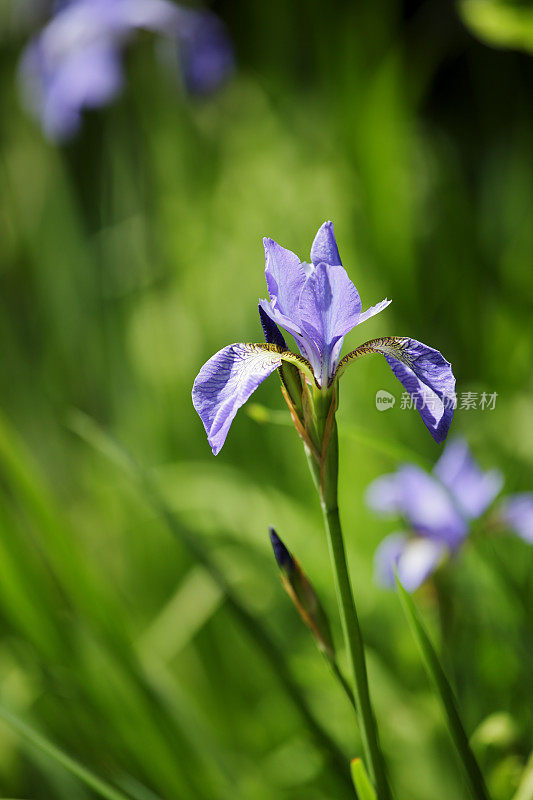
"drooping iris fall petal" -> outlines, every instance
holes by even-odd
[[[218,352],[203,366],[194,382],[192,393],[193,404],[203,423],[214,454],[218,454],[225,441],[230,426],[238,410],[249,398],[262,381],[281,365],[281,357],[276,353],[263,350],[248,344],[238,343],[227,346]]]
[[[382,337],[364,343],[343,358],[339,364],[336,377],[340,377],[350,363],[363,356],[375,353],[382,353],[391,369],[409,395],[428,429],[436,442],[440,443],[446,438],[454,413],[454,403],[455,381],[450,364],[439,351],[409,337]]]

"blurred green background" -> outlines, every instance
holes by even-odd
[[[533,147],[532,62],[529,53],[504,49],[518,40],[478,40],[448,0],[366,3],[308,0],[227,0],[212,7],[226,22],[236,48],[237,73],[220,93],[202,101],[182,97],[144,39],[128,49],[126,90],[111,108],[86,114],[81,135],[64,147],[51,145],[19,105],[16,64],[31,30],[14,21],[15,0],[0,9],[0,343],[0,693],[2,704],[132,799],[315,800],[353,797],[349,785],[309,731],[281,673],[287,667],[311,712],[348,759],[361,753],[349,708],[280,586],[266,531],[272,523],[309,573],[330,613],[340,647],[331,574],[318,506],[297,435],[289,426],[259,422],[242,408],[220,456],[213,458],[189,394],[200,364],[227,342],[262,340],[256,301],[266,293],[261,238],[266,234],[306,258],[317,227],[332,218],[344,264],[368,307],[388,295],[392,307],[347,337],[347,348],[378,335],[409,335],[440,349],[453,364],[459,391],[499,393],[494,411],[458,410],[451,430],[466,435],[481,463],[505,471],[507,491],[532,490],[533,460]],[[341,501],[353,580],[368,648],[373,697],[397,796],[418,800],[468,797],[467,789],[396,596],[374,585],[373,551],[392,526],[365,509],[362,493],[372,478],[397,466],[397,454],[409,450],[432,463],[440,452],[414,410],[376,411],[375,390],[402,391],[382,359],[349,370],[340,391]],[[446,657],[469,734],[484,724],[474,740],[495,800],[512,798],[532,740],[532,551],[511,537],[466,550],[447,575],[457,619]],[[4,797],[85,800],[95,795],[59,765],[0,723],[0,791]],[[248,630],[240,602],[282,654],[283,669]],[[276,378],[263,383],[253,400],[276,411],[284,407]],[[233,593],[230,602],[201,559],[206,555],[222,571]],[[416,597],[431,627],[436,623],[435,599],[428,588]],[[480,5],[485,16],[496,3],[464,3],[465,19]],[[149,478],[151,490],[120,448],[122,444]]]

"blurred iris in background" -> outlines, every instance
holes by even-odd
[[[482,471],[476,463],[465,439],[454,439],[448,443],[442,455],[430,473],[413,464],[402,465],[396,472],[379,477],[367,488],[366,499],[370,508],[383,515],[397,515],[402,519],[407,532],[396,532],[385,538],[378,548],[375,558],[376,577],[385,586],[394,586],[396,568],[402,584],[410,591],[414,591],[449,557],[456,553],[470,533],[474,521],[480,519],[498,495],[503,485],[503,475],[497,470]],[[491,530],[509,529],[527,542],[533,544],[533,492],[508,496],[496,507],[487,522]]]
[[[125,47],[139,31],[149,31],[165,39],[177,52],[184,86],[189,93],[202,95],[216,90],[233,71],[233,50],[223,23],[211,12],[186,8],[164,0],[72,0],[55,5],[55,10],[49,22],[29,44],[22,56],[20,67],[21,88],[26,106],[40,121],[45,135],[53,140],[65,140],[76,134],[81,124],[83,109],[104,107],[117,97],[124,84],[123,56]]]

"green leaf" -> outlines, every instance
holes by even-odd
[[[533,8],[527,4],[515,2],[503,2],[499,0],[463,0],[459,5],[460,13],[465,23],[475,35],[487,44],[493,46],[533,51]]]
[[[513,800],[533,800],[533,753],[532,753],[525,768],[521,778],[520,784],[515,795],[513,796]]]
[[[351,772],[353,781],[359,800],[377,800],[375,791],[366,772],[364,765],[361,758],[354,758],[351,762]]]
[[[414,605],[412,598],[402,585],[396,575],[396,581],[401,601],[410,626],[421,653],[430,678],[434,684],[442,704],[448,724],[448,728],[466,773],[469,783],[472,795],[477,800],[490,800],[481,771],[470,746],[469,741],[461,721],[453,691],[441,665],[434,647]]]
[[[130,800],[127,796],[116,789],[69,756],[43,736],[13,714],[0,706],[0,718],[11,728],[32,745],[43,752],[52,760],[58,763],[99,795],[106,800]]]

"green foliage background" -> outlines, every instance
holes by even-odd
[[[139,40],[127,53],[128,89],[112,108],[86,116],[81,136],[62,149],[49,144],[19,106],[16,63],[29,32],[13,22],[15,0],[0,9],[0,345],[0,695],[3,704],[86,766],[136,800],[321,800],[353,796],[313,740],[272,668],[237,621],[222,592],[180,537],[183,530],[219,565],[237,596],[274,638],[313,712],[349,758],[361,754],[349,708],[281,589],[268,543],[267,526],[272,523],[311,576],[333,621],[340,648],[330,568],[316,500],[298,438],[291,428],[257,421],[241,410],[221,454],[214,460],[189,397],[199,365],[227,342],[261,340],[256,303],[265,293],[261,236],[268,235],[306,257],[315,231],[325,219],[333,219],[344,263],[366,306],[392,296],[392,307],[347,337],[348,348],[376,335],[407,334],[440,349],[453,364],[459,391],[498,392],[495,411],[458,410],[452,431],[466,435],[481,463],[505,471],[506,491],[533,490],[533,272],[533,125],[531,56],[482,44],[464,25],[455,6],[443,0],[369,3],[268,0],[221,2],[216,7],[234,38],[238,65],[235,77],[220,94],[202,102],[184,97],[153,55],[152,41]],[[440,453],[414,410],[375,411],[375,390],[401,391],[381,358],[350,369],[341,383],[341,501],[353,580],[368,647],[373,696],[397,796],[414,800],[467,798],[467,788],[397,598],[373,584],[372,557],[378,543],[393,527],[367,511],[361,498],[366,485],[407,451],[431,463]],[[443,577],[450,602],[446,663],[495,800],[512,798],[532,740],[531,550],[518,540],[504,537],[468,546]],[[78,781],[4,725],[0,729],[0,791],[4,797],[85,800],[94,795]],[[174,538],[163,514],[108,436],[119,440],[148,474],[175,521]],[[253,398],[272,410],[284,406],[275,376]],[[438,641],[435,595],[429,586],[416,598]]]

